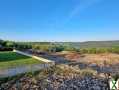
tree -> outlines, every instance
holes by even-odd
[[[13,42],[7,41],[6,44],[7,47],[11,47],[10,48],[15,46],[15,43]]]
[[[4,48],[6,45],[6,41],[0,39],[0,46],[1,44]]]
[[[80,53],[84,54],[82,53],[88,53],[88,50],[84,48],[82,49],[80,49]]]

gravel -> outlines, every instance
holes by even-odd
[[[85,77],[75,76],[71,77],[67,76],[63,77],[65,76],[54,75],[50,75],[52,76],[49,76],[46,78],[42,80],[38,80],[28,77],[23,77],[18,81],[20,82],[13,84],[15,85],[11,85],[11,88],[8,89],[7,87],[10,86],[9,83],[2,84],[0,90],[17,90],[19,87],[19,90],[109,90],[108,83],[109,82],[105,79],[92,77]]]

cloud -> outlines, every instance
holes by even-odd
[[[76,4],[69,13],[65,20],[63,20],[59,27],[61,29],[63,29],[67,23],[68,24],[70,21],[70,20],[78,14],[79,14],[85,10],[86,9],[96,4],[101,2],[103,0],[74,0]],[[55,25],[57,24],[53,24],[54,29],[56,26]],[[57,21],[57,19],[55,23],[59,22]]]
[[[67,17],[67,21],[70,21],[73,17],[79,13],[80,13],[86,9],[87,8],[91,7],[93,5],[98,3],[102,1],[103,0],[80,0],[78,3],[72,10],[69,14],[68,19]]]

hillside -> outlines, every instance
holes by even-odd
[[[115,40],[117,41],[94,41],[80,42],[66,42],[62,43],[65,45],[69,45],[73,47],[80,48],[105,48],[110,47],[119,46],[119,40]]]
[[[94,41],[84,42],[80,43],[80,47],[83,48],[97,47],[108,47],[119,46],[119,40],[115,41]]]
[[[80,42],[15,42],[16,44],[21,45],[32,45],[30,46],[35,45],[58,45],[69,46],[77,48],[102,48],[100,47],[105,48],[110,47],[119,46],[119,40],[116,40],[112,41],[94,41]],[[8,43],[13,41],[6,41],[0,40],[0,44],[2,45],[3,44],[4,46],[5,43],[8,44],[6,43],[10,44],[12,43]]]

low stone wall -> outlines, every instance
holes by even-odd
[[[8,77],[14,76],[18,74],[20,74],[28,72],[32,72],[44,69],[48,68],[54,65],[55,64],[51,64],[45,63],[44,64],[40,64],[28,65],[22,65],[15,67],[4,69],[0,69],[0,78],[6,77],[10,76]],[[0,90],[1,90],[1,89],[0,88]]]
[[[31,57],[40,61],[42,61],[48,63],[54,63],[54,61],[50,60],[40,57],[29,54],[23,52],[18,50],[14,50],[12,51],[26,56],[27,56]]]

